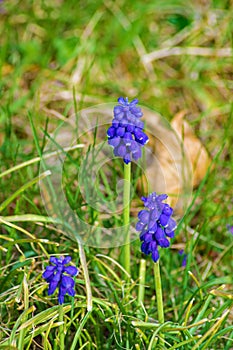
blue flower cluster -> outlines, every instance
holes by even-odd
[[[233,235],[233,226],[232,226],[228,224],[226,226],[229,232]]]
[[[143,115],[141,109],[137,105],[138,101],[139,100],[135,99],[129,103],[128,98],[119,97],[118,102],[120,104],[114,107],[114,118],[111,126],[107,129],[108,142],[114,149],[114,155],[123,158],[124,162],[127,164],[133,160],[131,159],[138,160],[142,154],[141,150],[142,146],[146,144],[149,140],[147,135],[143,132],[144,124],[140,119]]]
[[[146,209],[140,211],[138,215],[139,220],[136,225],[136,230],[140,232],[141,231],[140,238],[141,242],[142,240],[141,251],[149,256],[150,253],[154,262],[158,261],[159,257],[158,246],[165,248],[169,247],[170,243],[167,237],[172,238],[174,237],[174,231],[177,226],[175,220],[171,218],[173,210],[169,205],[162,202],[167,198],[167,194],[157,195],[155,191],[147,197],[142,197],[142,200]]]
[[[59,291],[58,296],[58,300],[59,304],[64,304],[64,297],[67,292],[71,296],[75,295],[74,287],[75,283],[72,277],[76,276],[78,273],[78,269],[74,266],[64,266],[69,264],[71,260],[71,256],[66,256],[65,258],[61,257],[57,258],[52,256],[49,261],[54,265],[47,266],[45,271],[43,272],[42,276],[49,284],[48,295],[52,295],[55,291],[57,287]]]
[[[181,266],[184,267],[187,265],[187,259],[188,255],[185,253],[183,249],[181,250],[179,250],[178,253],[182,258]]]

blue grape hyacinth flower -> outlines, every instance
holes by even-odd
[[[232,226],[228,224],[226,226],[229,232],[233,235],[233,226]]]
[[[142,147],[147,143],[149,139],[147,135],[143,131],[144,127],[144,123],[140,119],[143,115],[141,109],[137,106],[138,102],[138,99],[134,99],[133,101],[129,102],[127,96],[126,98],[120,97],[118,100],[118,105],[114,107],[113,114],[114,112],[114,117],[112,121],[112,125],[108,128],[107,132],[108,140],[109,145],[114,148],[114,155],[122,158],[126,164],[127,164],[133,160],[138,160],[142,155]]]
[[[183,249],[181,250],[179,250],[178,253],[182,258],[181,266],[184,267],[186,267],[187,263],[187,259],[188,255],[185,253]]]
[[[157,195],[155,191],[147,197],[142,197],[142,201],[144,202],[145,209],[140,211],[138,215],[139,220],[136,225],[136,230],[140,232],[140,239],[142,242],[141,251],[147,255],[151,254],[152,259],[154,262],[158,262],[159,256],[158,247],[166,248],[170,246],[169,238],[174,238],[174,232],[177,226],[175,220],[171,217],[173,213],[173,209],[167,204],[162,202],[168,197],[166,194]]]
[[[75,266],[67,266],[71,260],[70,255],[65,257],[58,257],[60,258],[52,257],[50,258],[50,262],[52,265],[47,266],[45,270],[41,276],[49,283],[48,295],[52,295],[58,287],[58,300],[59,304],[64,304],[64,297],[67,292],[71,296],[75,295],[74,287],[75,283],[73,277],[77,275],[79,271]]]

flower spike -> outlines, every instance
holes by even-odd
[[[52,257],[50,258],[50,262],[52,265],[47,266],[45,270],[41,276],[49,283],[48,295],[52,295],[58,287],[58,300],[59,304],[63,304],[65,295],[67,292],[70,296],[74,296],[75,294],[74,286],[75,284],[73,277],[77,275],[79,271],[75,266],[65,266],[71,262],[71,256],[64,257],[58,257],[60,258]]]
[[[177,226],[175,220],[171,218],[173,210],[169,205],[162,202],[167,198],[167,194],[157,195],[155,191],[147,197],[142,197],[142,201],[144,202],[145,209],[141,210],[138,215],[139,220],[136,225],[136,230],[140,232],[140,239],[142,242],[141,251],[147,255],[151,254],[152,259],[154,262],[158,262],[159,256],[158,247],[166,248],[170,246],[169,238],[174,238],[174,232]]]
[[[107,131],[108,141],[109,145],[113,147],[115,156],[118,156],[122,158],[126,164],[130,163],[133,159],[138,160],[142,155],[141,149],[149,140],[147,135],[143,132],[144,124],[140,119],[143,115],[141,109],[137,106],[138,102],[138,99],[134,99],[133,101],[129,102],[127,96],[126,98],[120,97],[118,100],[118,105],[114,107],[113,114],[114,112],[114,117],[112,121],[112,124]]]

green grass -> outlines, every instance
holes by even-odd
[[[0,349],[59,349],[59,309],[56,296],[47,297],[47,285],[41,275],[51,255],[69,254],[81,272],[76,278],[76,294],[74,299],[67,297],[64,309],[65,349],[159,349],[159,334],[162,329],[165,334],[165,349],[233,349],[232,309],[233,301],[232,258],[233,238],[226,228],[227,224],[233,225],[233,157],[231,148],[233,143],[232,74],[232,60],[233,6],[230,1],[189,2],[180,0],[135,2],[127,1],[28,1],[4,1],[0,3],[0,220],[1,227],[0,236]],[[88,133],[77,140],[85,146],[71,150],[59,150],[66,155],[63,171],[63,188],[70,208],[92,226],[90,232],[77,232],[69,225],[72,218],[64,216],[64,222],[55,223],[46,210],[41,197],[39,181],[49,181],[49,175],[40,173],[40,157],[45,150],[49,135],[67,118],[85,108],[101,103],[114,102],[119,96],[138,97],[141,103],[157,111],[170,121],[177,112],[186,110],[188,120],[213,159],[213,166],[199,186],[193,190],[193,201],[183,217],[176,217],[179,224],[171,249],[161,252],[161,272],[163,291],[165,323],[159,326],[154,286],[152,260],[146,257],[145,291],[139,279],[140,262],[143,257],[140,251],[140,242],[136,239],[131,245],[131,276],[129,277],[119,261],[120,248],[80,246],[78,240],[88,234],[98,238],[98,222],[102,223],[106,231],[120,224],[121,214],[108,215],[87,204],[79,187],[78,176],[84,159],[94,166],[96,161],[95,146],[89,144]],[[116,160],[103,166],[97,177],[97,193],[102,202],[111,201],[113,209],[117,202],[116,183],[122,176],[122,164]],[[130,216],[135,217],[141,208],[139,197],[145,192],[136,189],[134,195]],[[177,253],[182,247],[188,255],[187,268],[181,268],[181,258]],[[92,196],[92,188],[88,187],[84,168],[83,187],[87,196]],[[135,184],[141,170],[134,168],[132,180]],[[77,130],[83,127],[77,119]],[[171,54],[178,46],[178,55]],[[86,310],[93,303],[92,311]],[[148,55],[153,52],[153,61]],[[94,142],[99,138],[98,131]]]

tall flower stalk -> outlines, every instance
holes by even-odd
[[[164,248],[168,248],[170,244],[169,238],[173,238],[176,227],[177,226],[175,220],[171,217],[173,213],[173,209],[163,201],[167,198],[166,194],[157,195],[155,191],[147,197],[142,197],[142,201],[144,202],[145,209],[141,210],[138,215],[139,220],[136,225],[136,230],[140,232],[140,240],[142,241],[141,250],[144,254],[149,255],[151,254],[152,259],[154,263],[154,272],[155,286],[158,314],[158,320],[162,325],[164,322],[164,313],[163,306],[162,287],[159,263],[159,247]],[[160,334],[162,346],[164,343],[164,339],[163,334]]]
[[[141,110],[137,105],[139,100],[135,99],[129,103],[128,98],[119,97],[118,101],[118,105],[114,107],[113,113],[114,117],[112,121],[112,125],[107,130],[108,141],[109,145],[113,147],[115,156],[122,158],[124,162],[124,178],[123,201],[123,219],[124,233],[125,237],[123,251],[123,258],[125,270],[130,274],[130,233],[129,229],[130,217],[130,192],[131,170],[131,161],[136,161],[141,158],[142,154],[141,148],[148,142],[148,136],[143,132],[144,124],[140,119],[143,115]]]
[[[160,324],[163,324],[164,322],[164,316],[163,301],[162,288],[160,272],[159,259],[158,261],[154,263],[154,273],[155,287],[157,304],[158,316],[158,320]],[[163,336],[163,334],[160,334],[161,338],[161,343],[164,343]]]
[[[59,322],[61,323],[59,327],[59,345],[61,350],[65,350],[65,344],[64,321],[64,314],[63,305],[65,296],[67,293],[71,296],[75,296],[75,292],[74,288],[75,284],[73,277],[78,274],[78,269],[74,266],[70,266],[72,265],[67,266],[71,260],[70,255],[65,257],[61,257],[57,258],[55,257],[51,257],[50,260],[51,265],[46,266],[46,268],[42,275],[42,276],[49,284],[48,295],[53,294],[58,287],[59,318]]]
[[[126,271],[130,274],[130,232],[129,228],[130,218],[130,191],[131,171],[131,163],[125,164],[124,162],[124,178],[123,199],[123,223],[125,230],[125,245],[123,246],[123,250],[124,266]]]

